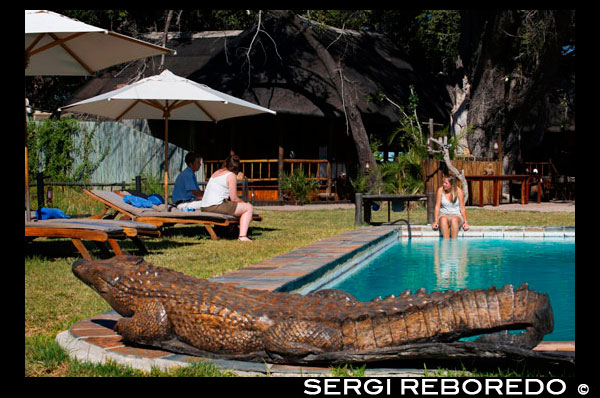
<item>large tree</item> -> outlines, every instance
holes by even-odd
[[[325,44],[318,40],[311,24],[302,22],[298,16],[290,12],[286,12],[281,16],[288,18],[290,23],[300,31],[305,39],[315,51],[319,59],[322,63],[327,71],[330,82],[340,99],[343,105],[348,129],[354,141],[358,157],[359,167],[364,170],[370,170],[368,176],[367,185],[371,190],[380,184],[381,179],[373,153],[369,144],[369,138],[361,116],[361,112],[358,106],[357,90],[350,84],[345,81],[343,70],[344,70],[343,59],[340,57],[335,58],[329,51]]]
[[[457,78],[465,78],[471,87],[468,96],[467,122],[473,126],[473,132],[468,136],[469,146],[474,156],[490,156],[495,141],[499,140],[503,147],[504,159],[504,172],[510,172],[520,157],[523,133],[540,142],[549,124],[550,98],[560,87],[562,80],[559,67],[565,56],[564,46],[574,46],[575,12],[567,10],[506,10],[502,11],[461,11],[460,60],[463,66],[457,70]]]

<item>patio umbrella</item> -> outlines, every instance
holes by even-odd
[[[152,56],[170,53],[174,55],[175,51],[84,23],[57,13],[45,10],[25,10],[25,49],[26,61],[25,76],[62,75],[83,76],[90,75],[99,70],[118,64]],[[30,211],[27,157],[27,122],[25,116],[25,183],[26,205],[26,220],[30,221]]]
[[[118,64],[156,55],[175,53],[172,50],[87,24],[60,14],[45,10],[25,10],[25,52],[29,58],[25,72],[25,76],[50,75],[61,75],[80,76],[91,75],[96,71]]]
[[[63,107],[62,110],[101,116],[119,121],[123,119],[164,119],[165,125],[165,170],[164,174],[165,194],[165,201],[168,201],[168,120],[210,121],[215,122],[229,118],[266,113],[275,114],[276,112],[218,91],[206,86],[173,74],[168,70],[164,70],[161,74],[149,77],[121,88]]]

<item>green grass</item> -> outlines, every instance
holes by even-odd
[[[81,257],[70,241],[66,239],[39,239],[25,244],[25,376],[232,376],[232,372],[223,372],[209,364],[196,364],[192,367],[168,371],[153,370],[149,372],[143,372],[116,364],[94,365],[73,360],[53,341],[58,333],[69,328],[76,322],[110,310],[110,306],[98,295],[76,278],[71,271],[71,264]],[[213,241],[203,227],[191,226],[181,226],[166,230],[162,238],[144,240],[150,252],[144,259],[152,264],[170,268],[200,278],[207,278],[233,271],[354,228],[354,210],[337,209],[314,211],[291,211],[287,212],[268,210],[260,211],[264,221],[252,224],[251,235],[255,242],[246,243],[228,239]],[[574,213],[505,212],[474,209],[469,211],[468,217],[471,225],[517,225],[548,226],[575,225]],[[80,205],[72,208],[71,213],[99,213],[95,205],[83,199],[86,195],[72,195],[70,200]],[[411,221],[424,223],[427,219],[425,209],[411,210]],[[359,374],[365,370],[339,367],[332,370],[335,374]],[[387,211],[385,207],[378,212],[373,212],[375,222],[387,220]],[[135,254],[136,249],[130,241],[123,241],[120,247]],[[99,251],[92,245],[85,243],[93,256],[97,258]]]
[[[498,210],[482,209],[469,207],[466,211],[469,224],[475,226],[575,226],[575,213],[559,212],[538,212],[522,210]],[[420,207],[410,211],[410,222],[414,223],[427,224],[427,215],[424,207]],[[371,217],[373,222],[387,222],[388,216],[387,203],[382,203],[381,208],[377,211],[371,211]],[[391,212],[391,221],[401,218],[406,218],[406,211],[399,213]]]

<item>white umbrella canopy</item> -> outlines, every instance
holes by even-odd
[[[205,85],[178,76],[166,69],[161,74],[149,77],[121,88],[69,105],[62,107],[63,112],[74,112],[101,116],[119,121],[123,119],[165,119],[165,201],[168,201],[168,119],[196,121],[211,121],[215,122],[230,118],[266,113],[277,114],[271,110],[213,89]]]
[[[118,64],[152,56],[164,54],[176,54],[175,51],[84,23],[57,13],[45,10],[25,10],[25,51],[27,58],[25,76],[89,76],[95,72]],[[30,221],[30,205],[27,163],[27,128],[25,128],[25,176],[26,220]],[[25,127],[28,119],[25,115]]]
[[[60,14],[45,10],[25,10],[25,50],[29,57],[29,63],[25,71],[25,76],[54,75],[85,76],[114,65],[156,55],[176,53],[166,48],[87,24]]]
[[[168,119],[199,121],[218,121],[230,118],[265,113],[276,114],[271,110],[213,89],[207,86],[178,76],[166,69],[161,74],[149,77],[112,91],[66,106],[62,107],[62,111],[69,111],[92,114],[116,120],[127,119],[164,119],[166,110]]]

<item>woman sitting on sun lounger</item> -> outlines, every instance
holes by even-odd
[[[247,235],[248,228],[253,216],[253,206],[249,203],[245,202],[238,197],[237,190],[237,174],[240,168],[240,158],[236,155],[230,155],[225,161],[222,168],[218,169],[211,177],[208,181],[202,202],[201,210],[204,211],[222,213],[240,217],[239,231],[240,229],[238,240],[243,241],[252,241]]]
[[[247,236],[249,225],[252,220],[254,210],[252,205],[241,200],[237,194],[237,179],[236,177],[240,167],[240,158],[236,155],[231,155],[225,160],[223,167],[214,172],[207,184],[202,201],[194,200],[177,204],[178,209],[198,208],[206,212],[213,212],[235,216],[240,218],[239,231],[240,229],[238,240],[243,241],[252,241]],[[173,200],[176,200],[175,189],[173,195]]]

